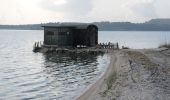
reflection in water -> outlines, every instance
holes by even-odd
[[[0,100],[28,100],[32,99],[39,100],[71,100],[75,96],[79,95],[85,88],[101,74],[107,65],[109,58],[107,55],[89,56],[91,55],[64,55],[50,54],[32,53],[33,43],[36,41],[42,41],[43,37],[43,31],[37,31],[9,30],[0,30]]]
[[[50,54],[32,53],[32,47],[35,41],[43,41],[43,31],[21,30],[0,30],[0,100],[27,100],[31,99],[42,100],[71,100],[73,97],[78,95],[91,83],[105,70],[109,60],[109,55],[100,55],[96,56],[86,55],[64,55]],[[156,47],[161,42],[162,36],[164,41],[163,32],[99,32],[99,42],[107,42],[109,41],[114,43],[117,42],[126,46],[137,48],[141,47],[144,48],[149,48]],[[170,37],[170,35],[167,34],[167,37]],[[170,33],[169,31],[165,33]],[[125,41],[126,45],[124,43]]]
[[[58,93],[57,92],[58,96],[56,97],[60,97],[62,99],[69,99],[72,97],[68,97],[71,96],[73,97],[79,94],[78,90],[81,91],[88,85],[93,82],[96,77],[101,74],[102,70],[106,69],[104,67],[106,66],[99,66],[99,64],[98,60],[104,57],[105,56],[107,59],[106,55],[97,55],[79,54],[59,54],[51,53],[49,54],[44,54],[45,60],[45,70],[44,70],[48,76],[48,78],[50,78],[54,81],[49,85],[51,86],[56,89],[57,89]],[[66,95],[62,95],[63,92]],[[72,94],[72,95],[69,94],[73,93]],[[102,63],[101,61],[100,63]],[[66,96],[67,94],[68,96]],[[99,68],[100,67],[102,68]]]

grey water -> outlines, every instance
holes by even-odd
[[[31,99],[46,100],[56,99],[57,100],[70,100],[74,98],[79,95],[103,73],[109,63],[110,56],[106,54],[102,55],[58,55],[54,53],[47,54],[37,53],[32,52],[33,45],[35,41],[43,41],[43,31],[33,30],[0,30],[0,100],[27,100]],[[99,42],[119,42],[120,45],[124,45],[133,48],[155,48],[161,43],[166,41],[166,42],[170,40],[170,32],[134,32],[104,31],[99,33]]]
[[[156,48],[160,45],[166,43],[170,43],[170,31],[101,31],[103,32],[99,32],[99,42],[103,43],[104,42],[111,42],[115,43],[118,42],[120,46],[121,48],[121,46],[125,46],[133,49],[141,49]]]
[[[43,100],[71,100],[82,93],[85,89],[97,79],[105,70],[109,61],[109,55],[77,55],[79,54],[73,55],[58,55],[54,53],[45,54],[39,53],[34,53],[32,52],[34,41],[43,41],[43,31],[11,30],[0,30],[0,100],[28,100],[32,99]]]

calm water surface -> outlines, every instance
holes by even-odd
[[[104,32],[99,32],[99,42],[114,42],[112,43],[118,42],[122,47],[122,45],[125,46],[135,49],[152,48],[156,48],[161,44],[166,43],[170,43],[170,31],[162,31],[164,32],[160,31],[102,31]]]
[[[31,99],[46,100],[51,100],[55,99],[60,100],[70,100],[77,96],[90,84],[95,81],[98,76],[102,74],[106,67],[110,58],[106,55],[93,56],[89,55],[65,55],[49,54],[33,53],[32,48],[34,41],[42,41],[43,37],[43,31],[14,31],[12,30],[8,31],[4,30],[0,30],[0,100],[27,100]]]
[[[96,56],[86,55],[58,55],[54,53],[53,54],[49,54],[33,53],[32,50],[33,43],[36,41],[43,41],[43,31],[34,31],[12,30],[0,30],[0,100],[26,100],[30,99],[47,100],[51,99],[64,100],[70,100],[81,93],[87,86],[95,81],[97,77],[98,77],[105,71],[106,67],[109,62],[109,55],[100,55]],[[169,41],[170,37],[170,32],[109,32],[103,31],[105,32],[99,32],[99,42],[118,42],[122,45],[128,46],[132,48],[154,48],[158,46],[161,42]]]

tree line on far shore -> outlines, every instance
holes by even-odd
[[[101,31],[170,31],[170,19],[153,19],[144,23],[139,23],[123,22],[111,22],[107,21],[99,22],[95,22],[91,23],[94,24],[98,26],[100,32]],[[4,29],[19,30],[43,30],[43,27],[40,26],[48,25],[51,26],[51,25],[53,26],[70,25],[86,24],[88,23],[79,23],[69,22],[65,22],[59,23],[61,22],[53,23],[55,22],[51,22],[49,23],[35,24],[19,25],[0,25],[0,29]]]

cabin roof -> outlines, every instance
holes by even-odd
[[[59,25],[45,25],[41,27],[47,28],[45,27],[50,28],[70,28],[83,29],[88,29],[86,28],[90,25],[94,25],[92,24],[76,24],[70,25],[66,24],[63,24]],[[95,26],[96,26],[96,25],[95,24]]]

